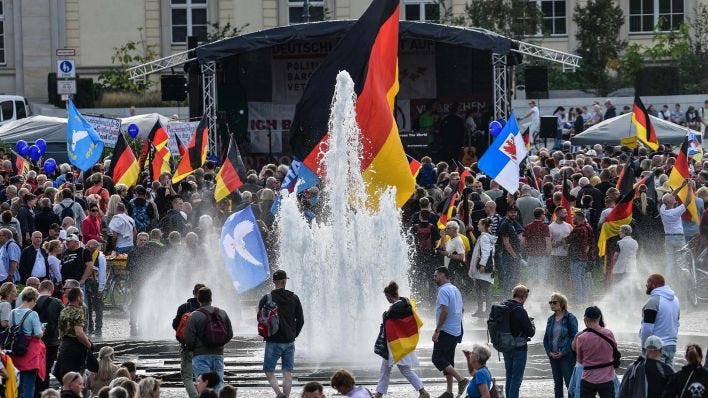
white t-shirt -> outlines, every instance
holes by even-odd
[[[39,278],[43,278],[47,276],[46,274],[47,270],[45,266],[44,260],[44,256],[42,255],[41,250],[37,249],[36,259],[31,272],[31,276]]]
[[[450,239],[446,242],[445,249],[450,254],[454,253],[463,254],[465,253],[465,249],[464,244],[462,240],[459,235]],[[444,266],[449,266],[450,258],[446,256],[444,259]]]
[[[667,209],[666,205],[662,204],[660,208],[660,214],[664,229],[664,233],[668,235],[683,235],[684,231],[681,218],[681,215],[685,212],[686,208],[684,204],[682,204],[672,209]]]
[[[556,222],[549,223],[549,230],[550,232],[552,245],[556,242],[563,240],[570,234],[573,228],[571,225],[564,221],[564,222],[560,224]],[[567,256],[567,246],[568,245],[564,244],[556,247],[552,247],[551,252],[551,256]]]
[[[55,282],[62,282],[61,269],[61,261],[57,257],[53,255],[49,255],[48,259],[49,265],[50,279]]]

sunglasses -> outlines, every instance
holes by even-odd
[[[554,305],[560,303],[557,301],[550,301],[548,302],[550,305]]]

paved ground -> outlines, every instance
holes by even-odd
[[[106,315],[103,338],[96,340],[100,344],[109,344],[115,347],[118,361],[133,360],[138,364],[139,373],[162,378],[164,383],[163,396],[172,397],[185,397],[179,378],[178,346],[174,340],[160,341],[143,341],[129,340],[127,320],[124,314],[116,310],[109,310]],[[258,336],[242,327],[237,332],[237,337],[227,346],[225,366],[226,370],[226,381],[239,387],[239,397],[274,397],[261,374],[262,342]],[[326,382],[335,369],[343,366],[353,371],[359,382],[373,390],[378,377],[379,360],[372,354],[371,359],[361,362],[344,362],[333,353],[332,357],[316,363],[298,355],[293,396],[299,396],[301,385],[312,380]],[[552,383],[549,366],[541,342],[544,331],[540,330],[530,344],[529,357],[521,392],[522,397],[549,397],[552,393]],[[617,302],[605,302],[603,308],[607,308],[609,326],[618,325],[615,331],[620,341],[620,349],[623,354],[623,369],[638,355],[639,348],[636,342],[637,314],[619,299]],[[689,341],[708,347],[708,331],[705,327],[708,316],[708,305],[697,310],[685,309],[683,313],[677,363],[681,363],[683,349]],[[432,396],[440,395],[444,389],[441,378],[430,362],[432,346],[428,339],[432,332],[429,321],[422,331],[421,343],[417,352],[420,360],[419,372]],[[465,339],[459,350],[474,343],[486,341],[486,333],[482,320],[466,317],[465,322]],[[395,369],[389,396],[403,398],[418,396]],[[503,364],[494,353],[488,365],[493,375],[502,385],[504,381]],[[458,368],[464,369],[462,352],[458,352]],[[540,318],[543,311],[530,308],[529,312]],[[328,388],[327,396],[336,396],[336,392]]]

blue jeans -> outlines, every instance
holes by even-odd
[[[684,235],[665,235],[665,267],[664,276],[667,278],[672,278],[673,274],[674,261],[675,257],[675,252],[685,245],[686,241]]]
[[[554,381],[554,392],[555,398],[564,398],[563,387],[564,383],[567,389],[574,369],[575,359],[570,352],[559,359],[549,359]]]
[[[588,295],[586,283],[586,275],[585,269],[586,261],[573,260],[571,263],[571,274],[576,296],[576,303],[588,303]]]
[[[519,398],[519,392],[522,382],[528,354],[526,350],[515,350],[503,353],[506,373],[506,398]]]
[[[264,357],[263,370],[269,373],[274,372],[278,359],[282,358],[281,365],[282,372],[292,372],[294,367],[294,360],[295,346],[294,342],[288,343],[284,343],[266,342]]]
[[[34,398],[36,377],[38,372],[35,370],[30,370],[26,371],[20,371],[20,386],[21,392],[20,397],[25,398]]]
[[[204,372],[214,372],[218,374],[220,378],[219,383],[216,388],[217,391],[223,387],[224,371],[224,360],[223,355],[198,355],[192,357],[192,365],[195,379]]]
[[[676,351],[676,345],[665,345],[662,349],[662,359],[664,363],[673,368],[673,361]]]
[[[116,247],[115,251],[119,254],[129,254],[133,251],[134,247],[132,246],[127,246],[129,247],[124,247],[120,248]]]

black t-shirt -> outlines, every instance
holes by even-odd
[[[517,221],[512,221],[507,218],[505,218],[500,221],[497,232],[498,239],[497,243],[500,244],[505,253],[506,251],[503,245],[503,238],[505,237],[509,238],[509,242],[517,255],[519,254],[521,249],[521,245],[519,237],[520,231],[524,231],[521,226]]]
[[[89,251],[82,248],[75,250],[67,250],[64,254],[61,264],[61,273],[63,281],[70,279],[80,280],[83,275],[85,268],[85,263],[92,261],[92,257]]]

